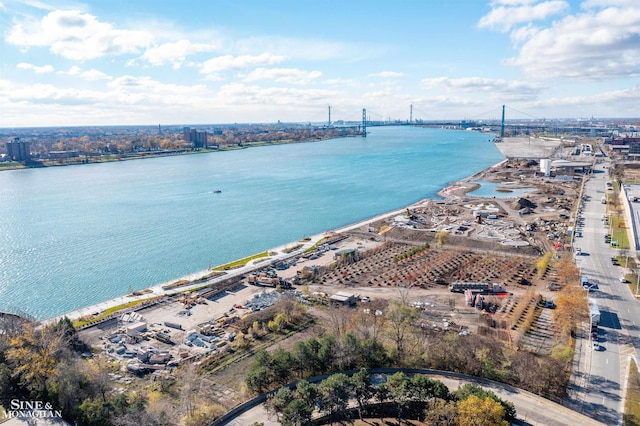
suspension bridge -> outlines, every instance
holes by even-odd
[[[610,133],[612,129],[606,126],[597,126],[582,120],[569,121],[563,120],[552,120],[539,117],[503,105],[498,108],[463,119],[435,120],[430,120],[422,118],[413,118],[424,114],[413,103],[409,107],[409,114],[407,119],[394,119],[363,107],[360,119],[353,119],[353,110],[345,111],[328,105],[327,126],[354,127],[359,127],[363,137],[366,137],[368,127],[391,126],[415,126],[487,131],[503,137],[507,134],[560,133],[599,135]],[[506,118],[507,109],[512,114],[522,118]],[[350,120],[339,119],[333,120],[332,117],[350,116]]]

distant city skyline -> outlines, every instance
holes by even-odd
[[[502,104],[508,105],[508,119],[640,117],[640,5],[637,0],[500,0],[486,1],[444,0],[388,2],[368,1],[327,2],[283,0],[268,2],[255,0],[183,1],[124,0],[96,1],[0,0],[0,127],[139,125],[212,123],[326,122],[330,104],[332,120],[359,121],[364,107],[371,120],[409,120],[411,104],[414,120],[491,120],[500,118]]]

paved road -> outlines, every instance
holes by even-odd
[[[601,312],[601,318],[598,334],[599,349],[595,350],[585,341],[580,342],[583,359],[581,365],[585,368],[584,375],[577,382],[579,389],[573,402],[576,409],[607,424],[621,424],[624,400],[624,385],[626,378],[629,358],[636,353],[639,341],[637,327],[632,316],[639,318],[640,307],[626,285],[620,282],[619,278],[625,272],[623,268],[612,264],[610,257],[620,255],[620,251],[609,246],[604,240],[604,236],[608,231],[608,226],[602,221],[607,205],[601,203],[601,199],[607,191],[606,184],[609,176],[601,164],[586,184],[584,194],[590,196],[590,201],[585,202],[582,215],[584,219],[583,226],[577,229],[582,231],[582,237],[575,237],[574,246],[582,248],[582,255],[576,255],[576,262],[583,276],[587,276],[590,282],[597,285],[589,291],[589,296],[595,300]],[[588,340],[588,332],[581,336]]]

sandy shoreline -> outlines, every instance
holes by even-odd
[[[181,293],[235,277],[243,275],[264,267],[264,259],[258,263],[253,261],[242,267],[231,270],[220,276],[203,281],[196,282],[211,273],[211,270],[204,270],[138,291],[138,295],[124,295],[43,320],[42,323],[49,323],[66,317],[73,320],[103,312],[110,308],[123,305],[135,301],[149,299],[160,296],[166,296]],[[327,235],[349,231],[365,225],[404,213],[408,209],[417,207],[434,200],[427,198],[395,210],[389,211],[361,221],[311,236],[308,240],[289,242],[281,246],[267,250],[275,255],[269,256],[268,260],[273,261],[291,258],[311,247]],[[508,156],[499,144],[499,148],[505,159],[489,167],[450,184],[435,194],[444,200],[461,198],[481,186],[473,181],[479,180],[493,169],[502,165],[508,160]],[[167,284],[186,279],[194,283],[176,288],[168,290],[164,288]],[[301,243],[302,247],[293,254],[286,249]]]

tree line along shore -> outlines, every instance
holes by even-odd
[[[17,139],[28,144],[31,158],[14,161],[6,156],[0,158],[0,170],[9,170],[30,167],[45,167],[65,165],[72,165],[149,158],[162,156],[181,155],[239,149],[257,146],[317,141],[362,135],[358,127],[343,127],[279,125],[248,125],[197,131],[207,135],[206,142],[197,142],[192,140],[184,133],[182,128],[171,128],[155,131],[146,127],[135,132],[130,129],[99,129],[85,130],[88,134],[82,134],[82,129],[57,130],[53,129],[38,132],[37,136],[28,134]],[[8,151],[5,143],[0,148],[0,156]]]

